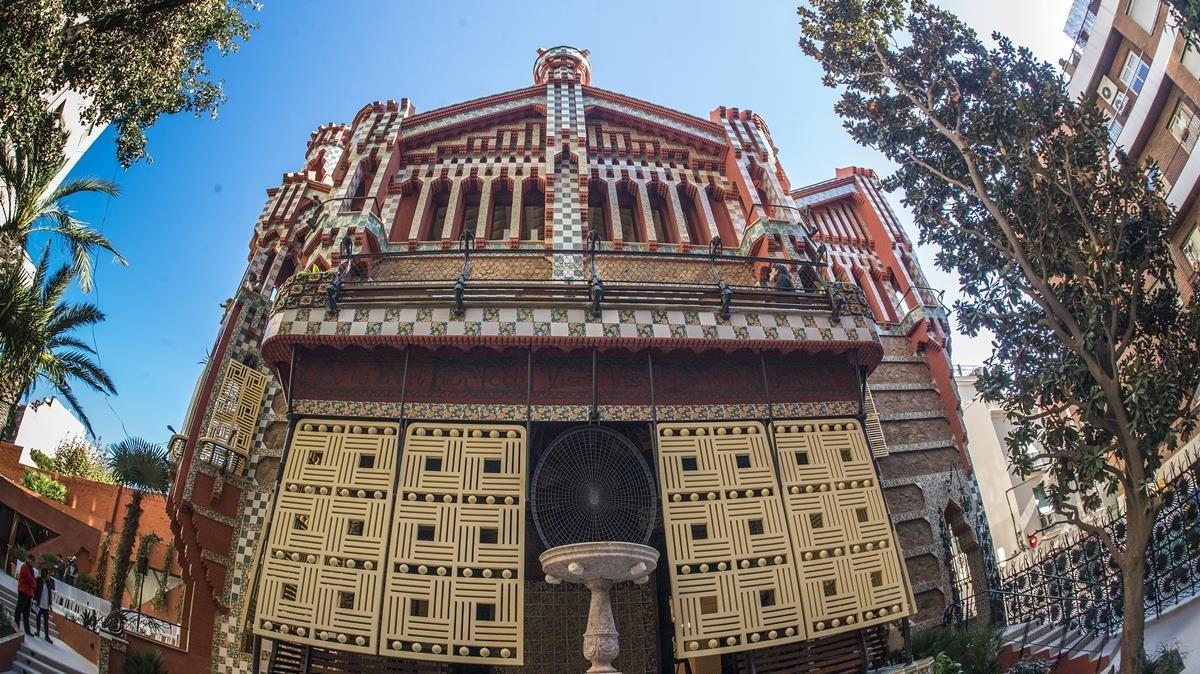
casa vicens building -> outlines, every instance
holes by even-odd
[[[635,542],[658,552],[654,571],[610,590],[624,672],[791,671],[806,658],[836,672],[881,663],[907,624],[929,624],[988,585],[988,542],[967,504],[973,491],[950,363],[948,322],[871,170],[845,167],[823,184],[792,186],[764,120],[749,110],[722,106],[700,117],[594,86],[588,51],[562,46],[538,51],[531,85],[422,113],[408,99],[367,104],[350,123],[318,127],[251,227],[247,268],[225,315],[183,427],[171,444],[175,485],[168,501],[188,587],[188,605],[168,665],[226,672],[580,672],[589,593],[580,585],[548,583],[538,558],[550,548],[586,541]],[[124,655],[105,647],[112,667]]]

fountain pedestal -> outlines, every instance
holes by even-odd
[[[657,565],[658,551],[648,546],[622,542],[593,542],[560,546],[547,550],[539,558],[549,584],[558,584],[564,581],[586,585],[591,592],[587,626],[583,636],[583,655],[591,664],[587,674],[621,674],[611,664],[619,654],[619,637],[613,614],[609,591],[613,584],[630,580],[639,585],[646,583]]]

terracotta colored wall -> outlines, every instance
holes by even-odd
[[[13,637],[4,641],[0,641],[0,668],[7,672],[11,670],[24,639],[24,635],[18,631]]]
[[[34,553],[50,553],[62,556],[75,555],[79,557],[81,570],[90,572],[95,559],[102,535],[101,531],[73,517],[68,508],[32,493],[12,481],[6,476],[0,476],[0,501],[26,517],[60,534],[34,549]]]
[[[56,614],[53,619],[59,633],[59,639],[75,651],[93,663],[98,663],[100,637],[95,633],[90,631],[79,625]]]
[[[104,531],[120,532],[131,492],[118,486],[73,476],[45,473],[67,486],[67,503],[61,504],[39,496],[21,486],[22,477],[27,469],[38,470],[19,464],[21,447],[0,441],[0,501],[45,527],[59,533],[58,537],[37,548],[37,552],[79,556],[81,571],[91,572]],[[142,500],[142,511],[138,528],[139,536],[155,532],[164,542],[156,546],[151,555],[151,566],[162,570],[167,544],[173,539],[165,506],[165,496],[147,495]],[[173,573],[178,574],[178,565],[173,565]]]

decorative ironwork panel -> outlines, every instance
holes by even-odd
[[[791,536],[778,490],[769,439],[763,425],[757,422],[658,424],[658,456],[671,583],[676,655],[680,658],[746,650],[805,638]]]
[[[402,460],[382,611],[380,654],[448,662],[477,662],[497,665],[522,663],[526,436],[521,426],[433,423],[418,423],[408,426]]]
[[[794,539],[806,631],[815,638],[890,621],[910,613],[912,604],[894,535],[860,422],[846,418],[802,421],[775,421],[774,437],[786,509]]]
[[[347,422],[308,419],[299,421],[295,427],[275,508],[257,599],[257,633],[268,637],[362,653],[375,653],[377,617],[383,584],[383,570],[392,505],[398,433],[398,424]]]
[[[207,435],[227,444],[245,456],[249,455],[267,384],[267,376],[260,372],[239,362],[231,360],[226,364],[216,399]]]

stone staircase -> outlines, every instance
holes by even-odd
[[[1120,645],[1120,637],[1070,630],[1058,625],[1039,625],[1028,623],[1019,623],[1007,627],[1003,633],[1004,649],[1001,660],[1005,668],[1022,659],[1036,659],[1048,662],[1054,674],[1099,674],[1112,671],[1116,664]]]
[[[8,674],[97,674],[98,667],[71,649],[59,639],[57,622],[67,619],[55,613],[50,620],[50,632],[53,643],[47,642],[44,638],[26,636],[12,668]],[[0,610],[5,611],[11,619],[15,607],[16,599],[15,582],[10,576],[0,574]]]

